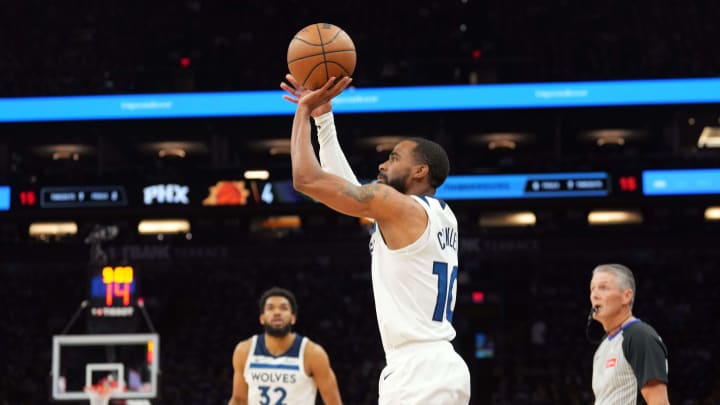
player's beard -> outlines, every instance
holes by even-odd
[[[286,325],[279,327],[274,327],[268,323],[263,325],[265,333],[271,336],[276,337],[284,337],[288,335],[292,330],[292,323],[287,323]]]
[[[401,193],[405,194],[407,189],[407,176],[400,178],[386,179],[387,184],[392,187],[394,188]]]
[[[401,193],[405,194],[407,189],[407,175],[402,177],[396,177],[392,179],[381,173],[378,177],[381,178],[383,183],[392,187]]]

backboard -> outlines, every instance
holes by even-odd
[[[53,335],[52,364],[51,372],[52,380],[52,400],[80,400],[89,398],[83,389],[87,386],[96,384],[101,380],[109,377],[125,386],[123,391],[114,395],[114,399],[151,399],[157,396],[159,365],[159,334],[98,334],[94,335]]]

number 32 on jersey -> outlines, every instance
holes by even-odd
[[[261,405],[287,405],[284,401],[287,394],[286,390],[281,387],[275,387],[273,390],[272,387],[266,386],[259,386],[261,393]],[[271,392],[275,394],[279,397],[276,399],[271,399],[269,394]]]

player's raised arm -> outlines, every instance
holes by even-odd
[[[377,219],[388,218],[399,214],[405,205],[414,204],[404,195],[391,187],[380,184],[373,184],[362,186],[358,186],[340,177],[322,170],[316,156],[310,137],[311,131],[309,119],[312,111],[318,106],[327,102],[342,92],[352,80],[346,77],[336,82],[332,78],[320,89],[306,93],[299,100],[293,123],[291,142],[291,154],[293,181],[294,187],[299,191],[319,201],[340,212],[357,217],[371,217]]]
[[[234,371],[233,378],[233,383],[232,396],[227,405],[248,405],[248,386],[243,375],[244,370],[250,346],[250,340],[245,340],[237,345],[233,354],[232,362]]]
[[[336,175],[356,185],[360,185],[343,151],[338,138],[332,111],[332,100],[317,107],[311,112],[317,131],[317,135],[319,146],[319,156],[321,167],[326,171]],[[299,98],[304,94],[310,91],[299,83],[292,74],[287,74],[286,79],[287,83],[283,82],[279,86],[289,94],[283,95],[285,100],[297,105]]]

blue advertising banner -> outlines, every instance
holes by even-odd
[[[590,82],[532,83],[518,84],[430,86],[381,88],[350,88],[334,100],[334,112],[339,113],[372,113],[425,111],[578,107],[720,103],[720,78],[680,79]],[[151,119],[168,118],[254,116],[292,115],[294,111],[294,105],[282,99],[282,90],[235,92],[143,94],[54,97],[0,98],[0,122]]]

